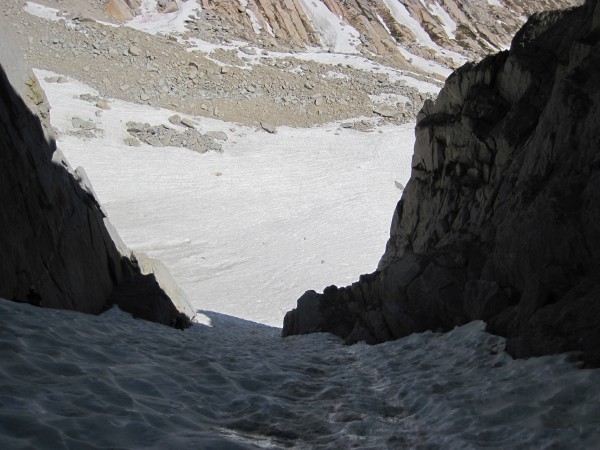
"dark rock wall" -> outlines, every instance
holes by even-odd
[[[120,253],[105,226],[105,217],[93,194],[75,179],[72,172],[49,136],[48,107],[45,97],[32,73],[22,70],[9,80],[0,61],[0,297],[45,307],[67,309],[88,313],[97,314],[114,304],[138,317],[173,326],[184,326],[188,320],[173,304],[152,274],[143,275],[136,260]],[[13,86],[23,81],[23,85],[17,87],[23,95],[23,99]],[[30,108],[36,110],[40,115],[34,114]]]
[[[418,117],[412,176],[394,213],[390,239],[377,271],[347,288],[330,287],[322,294],[307,292],[285,319],[284,335],[330,330],[350,342],[361,340],[376,343],[424,330],[447,330],[471,320],[484,319],[491,331],[508,337],[507,350],[517,358],[579,349],[589,364],[600,365],[600,4],[592,0],[576,9],[534,15],[514,38],[510,51],[488,57],[478,64],[467,64],[450,76],[435,102],[427,101]]]

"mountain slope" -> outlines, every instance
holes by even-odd
[[[508,46],[511,38],[528,15],[538,11],[581,4],[581,0],[544,0],[533,2],[509,0],[503,2],[442,0],[260,0],[228,1],[203,0],[197,18],[190,18],[188,37],[196,36],[212,41],[237,39],[277,48],[303,48],[307,46],[322,46],[337,52],[358,53],[373,57],[381,56],[394,63],[406,67],[410,67],[410,55],[400,51],[398,47],[420,56],[456,66],[451,50],[471,59]]]
[[[476,64],[468,64],[452,74],[435,102],[427,101],[418,118],[411,178],[393,216],[390,239],[378,271],[347,288],[328,287],[322,295],[308,291],[298,302],[298,308],[285,316],[284,335],[328,330],[350,341],[380,342],[427,329],[448,329],[475,319],[487,320],[490,330],[508,337],[507,351],[519,357],[578,350],[589,364],[600,365],[600,282],[598,275],[600,240],[596,219],[599,213],[598,169],[600,86],[598,70],[600,59],[600,3],[590,0],[582,8],[534,15],[513,41],[510,51],[491,56]]]

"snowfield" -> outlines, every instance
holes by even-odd
[[[81,83],[47,83],[42,80],[53,73],[36,70],[52,106],[51,119],[59,134],[58,145],[73,166],[83,166],[110,219],[127,245],[163,262],[195,306],[274,326],[281,326],[285,312],[295,307],[295,301],[308,289],[324,289],[328,284],[347,285],[360,274],[374,271],[385,248],[392,214],[401,192],[395,185],[396,179],[405,185],[409,177],[414,135],[413,126],[385,127],[367,133],[342,128],[337,124],[306,129],[279,128],[276,134],[205,118],[195,118],[200,132],[222,131],[228,134],[223,153],[199,154],[183,148],[130,147],[122,142],[127,135],[126,122],[133,121],[174,126],[167,121],[174,112],[113,100],[110,109],[97,118],[95,104],[79,99],[80,94],[96,92]],[[73,130],[72,118],[76,116],[96,122],[97,139],[86,140],[67,134]]]
[[[279,329],[208,311],[213,327],[197,324],[184,332],[131,318],[116,308],[98,317],[63,311],[47,310],[0,300],[0,445],[4,448],[218,449],[289,448],[303,449],[358,448],[362,449],[449,448],[598,448],[600,419],[600,370],[576,370],[567,355],[515,361],[502,352],[503,339],[483,333],[484,323],[475,322],[445,334],[430,332],[375,346],[346,346],[330,335],[321,334],[281,339]]]

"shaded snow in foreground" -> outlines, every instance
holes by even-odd
[[[600,440],[600,371],[576,370],[565,355],[514,361],[501,351],[504,339],[483,333],[484,323],[474,322],[443,335],[429,332],[375,346],[343,346],[339,340],[326,334],[280,339],[278,329],[206,311],[214,326],[196,325],[184,332],[130,318],[116,308],[98,317],[62,311],[45,310],[0,300],[0,445],[4,448],[344,448],[563,448],[596,448]]]

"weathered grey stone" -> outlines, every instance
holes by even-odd
[[[208,137],[212,139],[224,141],[228,141],[228,137],[226,133],[221,131],[211,131],[204,134]]]
[[[136,138],[132,136],[130,136],[125,138],[124,138],[123,142],[129,146],[138,147],[141,145],[141,142]]]
[[[135,258],[120,241],[98,203],[90,184],[82,170],[73,171],[56,146],[49,123],[48,104],[31,70],[12,68],[10,82],[3,68],[11,62],[4,51],[12,40],[5,35],[5,27],[0,27],[0,160],[0,201],[3,206],[0,214],[0,297],[43,307],[69,309],[87,313],[98,314],[115,304],[133,315],[168,325],[183,327],[190,320],[175,307],[153,274],[144,274]],[[122,291],[126,286],[128,294],[124,296]]]
[[[167,3],[162,12],[165,13],[171,13],[175,12],[179,10],[179,8],[177,4],[174,0],[172,0]]]
[[[127,122],[126,127],[127,127],[127,131],[131,133],[136,133],[143,132],[148,125],[149,127],[149,124],[145,124],[137,122]]]
[[[256,49],[251,47],[244,46],[239,48],[240,51],[248,55],[256,55]]]
[[[103,110],[109,110],[111,109],[110,105],[107,101],[103,99],[99,99],[96,103],[96,107],[97,107]]]
[[[142,50],[137,46],[133,45],[129,47],[128,51],[130,55],[135,56],[139,56],[142,54]]]
[[[373,109],[373,112],[383,117],[389,118],[393,118],[398,117],[401,115],[401,111],[398,110],[387,106],[380,106],[382,107],[377,107]]]
[[[180,118],[182,117],[177,114],[173,115],[168,118],[169,122],[175,125],[179,125],[180,124],[182,119]]]
[[[276,128],[274,125],[267,123],[262,123],[260,124],[262,128],[262,129],[266,131],[271,134],[275,134],[276,132]]]
[[[487,57],[478,64],[468,63],[450,76],[435,102],[426,101],[417,119],[412,175],[394,212],[389,240],[377,272],[346,288],[326,289],[323,294],[310,294],[310,305],[299,301],[297,309],[286,315],[283,335],[311,332],[317,324],[320,331],[329,331],[351,342],[362,340],[372,343],[400,337],[419,330],[447,330],[471,320],[486,320],[489,330],[507,337],[507,352],[519,357],[577,350],[588,364],[600,366],[600,166],[597,161],[600,147],[600,3],[588,0],[581,8],[533,15],[514,39],[510,51]]]
[[[195,124],[192,120],[185,117],[181,119],[180,123],[185,126],[189,128],[195,128]]]

